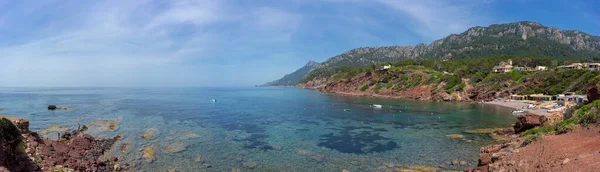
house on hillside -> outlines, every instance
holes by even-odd
[[[500,62],[500,64],[494,67],[493,68],[493,72],[496,73],[504,73],[511,72],[513,69],[512,62],[513,61],[509,59],[507,62]]]
[[[518,71],[532,71],[532,68],[528,67],[514,67],[513,70]]]
[[[599,71],[600,69],[600,63],[585,63],[585,67],[586,66],[588,70],[595,70]]]
[[[545,66],[536,66],[534,70],[536,71],[540,71],[547,70],[547,67]]]
[[[571,63],[573,64],[558,66],[558,68],[569,69],[581,69],[585,66],[581,63]]]
[[[393,66],[389,65],[385,65],[379,70],[387,70],[391,68]]]

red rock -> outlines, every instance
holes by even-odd
[[[71,139],[71,143],[70,145],[74,148],[80,150],[89,150],[91,147],[92,142],[89,138],[85,137],[76,136],[78,137],[74,137]]]
[[[531,114],[525,114],[517,117],[517,121],[513,127],[515,131],[515,133],[519,133],[535,127],[542,126],[547,120],[548,119],[544,116],[537,115]]]

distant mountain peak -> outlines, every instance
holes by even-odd
[[[316,62],[312,60],[309,60],[303,67],[297,70],[292,73],[286,75],[280,79],[267,83],[261,86],[292,86],[299,82],[299,81],[303,79],[303,77],[314,69],[317,68],[320,63]]]
[[[294,72],[277,81],[272,85],[293,85],[302,78],[309,80],[317,75],[306,76],[307,73],[332,71],[336,68],[344,66],[354,66],[363,67],[371,65],[413,59],[433,59],[444,60],[477,58],[497,56],[522,56],[570,59],[590,59],[594,57],[600,57],[600,37],[574,30],[561,30],[557,28],[545,26],[539,23],[530,21],[520,21],[508,23],[472,27],[461,33],[450,35],[427,44],[422,43],[412,46],[399,46],[363,47],[352,49],[330,58],[320,64],[310,60],[304,67]]]
[[[312,60],[309,60],[307,64],[305,66],[315,67],[321,63],[316,62]]]

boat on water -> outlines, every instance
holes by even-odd
[[[347,112],[352,111],[351,109],[345,109],[343,110]]]
[[[379,109],[383,107],[382,105],[377,104],[373,104],[372,106],[377,109]]]
[[[513,113],[511,114],[520,114],[524,112],[523,110],[515,110],[511,112]]]

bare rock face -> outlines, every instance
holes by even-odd
[[[29,131],[29,121],[25,119],[15,118],[0,117],[0,171],[26,172],[35,171],[61,171],[67,168],[77,171],[114,171],[117,159],[112,157],[109,161],[100,159],[112,146],[119,138],[119,136],[107,139],[96,139],[90,135],[83,133],[88,128],[84,126],[76,131],[66,132],[57,140],[51,140],[41,137],[38,133]],[[119,170],[127,170],[127,165],[120,167]]]
[[[590,87],[585,91],[587,92],[588,102],[592,102],[596,100],[600,99],[600,89],[599,91],[598,86],[594,85]]]
[[[25,145],[23,141],[23,137],[21,135],[22,132],[20,128],[23,127],[28,126],[28,121],[24,119],[16,118],[12,118],[0,117],[0,171],[11,171],[15,172],[26,171],[38,171],[39,167],[33,162],[29,159],[25,153]],[[28,131],[28,127],[23,129],[24,132]],[[15,123],[21,124],[18,127]]]
[[[525,114],[517,117],[517,121],[513,127],[515,131],[515,133],[519,133],[535,127],[542,126],[547,120],[548,119],[544,116],[537,115],[531,114]]]

